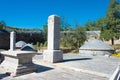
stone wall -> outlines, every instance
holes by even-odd
[[[10,38],[9,33],[4,31],[0,31],[0,49],[8,49],[10,44]]]
[[[120,39],[115,39],[114,42],[114,44],[120,44]],[[112,45],[111,42],[111,40],[107,41],[103,41],[106,43],[110,45]]]
[[[16,33],[16,43],[18,41],[22,41],[20,40],[27,42],[25,43],[30,43],[37,44],[35,43],[39,42],[41,43],[45,41],[44,34],[42,33],[27,33],[23,32],[25,33],[21,32],[23,33]],[[5,31],[0,31],[0,49],[9,49],[10,41],[10,33]]]

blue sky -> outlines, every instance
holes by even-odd
[[[65,16],[66,21],[72,25],[74,27],[75,22],[77,21],[80,25],[84,25],[87,21],[91,20],[94,21],[100,18],[100,17],[104,17],[107,9],[108,8],[108,4],[110,0],[0,0],[0,20],[4,20],[8,26],[10,26],[22,28],[37,28],[42,29],[42,25],[47,23],[48,16],[54,14],[58,15],[59,16]]]

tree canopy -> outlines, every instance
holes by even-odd
[[[4,29],[4,28],[6,25],[7,24],[3,21],[0,21],[0,29]]]
[[[103,27],[102,28],[101,37],[105,39],[106,40],[110,40],[111,39],[113,45],[114,43],[114,39],[116,38],[120,38],[120,3],[115,0],[111,0],[108,6],[108,11],[107,9],[105,20],[104,19],[105,22]]]

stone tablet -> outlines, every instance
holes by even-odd
[[[59,51],[60,39],[60,18],[59,17],[55,15],[52,15],[48,17],[48,45],[47,50],[44,51],[43,58],[45,61],[54,62],[58,62],[63,60],[63,53],[60,49]]]
[[[60,26],[60,21],[59,17],[55,15],[51,15],[50,17],[49,15],[48,22],[48,50],[59,50],[60,36],[60,31],[59,33],[60,28],[59,24]]]

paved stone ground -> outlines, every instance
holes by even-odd
[[[60,64],[68,66],[77,68],[86,70],[93,71],[101,73],[107,74],[111,76],[114,71],[116,68],[120,63],[120,58],[111,57],[99,56],[83,56],[70,54],[68,55],[64,55],[64,59],[65,59],[63,63],[58,63]]]
[[[112,74],[116,68],[117,66],[120,62],[120,58],[116,58],[112,57],[108,58],[109,57],[92,56],[84,56],[73,54],[64,54],[64,61],[59,63],[54,63],[54,64],[46,62],[45,63],[42,59],[42,55],[36,55],[33,59],[33,60],[37,67],[37,71],[33,73],[28,74],[16,77],[10,77],[10,76],[5,74],[4,72],[3,74],[1,68],[0,71],[0,80],[108,80],[109,78]]]

